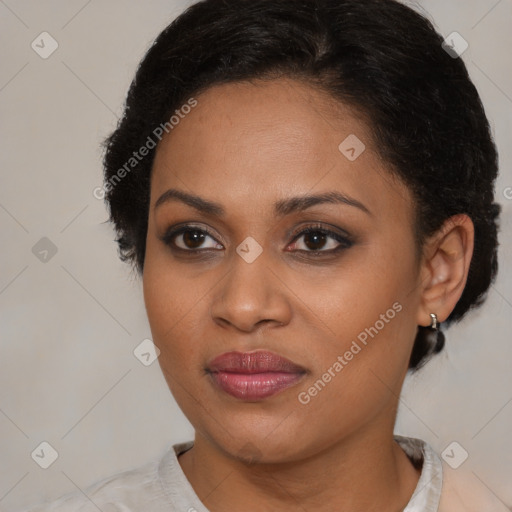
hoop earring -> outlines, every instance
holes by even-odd
[[[438,322],[437,315],[434,313],[430,313],[431,318],[431,322],[430,329],[432,333],[433,337],[432,341],[433,347],[433,353],[437,353],[443,349],[445,342],[445,338],[444,334],[440,329],[440,322]]]

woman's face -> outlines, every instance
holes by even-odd
[[[315,454],[358,433],[386,437],[393,428],[397,402],[418,324],[420,278],[413,237],[413,206],[410,191],[392,177],[375,153],[366,125],[346,108],[306,85],[284,79],[266,82],[226,84],[212,88],[196,98],[198,103],[158,145],[151,181],[151,194],[143,284],[146,307],[154,342],[160,350],[159,362],[172,393],[197,432],[226,454],[270,461],[292,461]],[[293,362],[292,366],[261,353],[266,351]],[[218,355],[239,352],[217,361]],[[314,196],[321,199],[297,200]]]

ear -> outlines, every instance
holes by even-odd
[[[436,313],[439,322],[445,321],[454,309],[463,292],[467,279],[474,246],[474,224],[466,214],[459,214],[446,220],[442,227],[424,244],[420,273],[421,277],[420,286],[420,302],[417,315],[417,325],[430,326],[431,321],[430,313]]]

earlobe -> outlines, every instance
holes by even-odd
[[[460,214],[447,219],[440,230],[426,242],[421,272],[423,278],[421,284],[421,299],[417,321],[418,325],[431,326],[431,313],[435,313],[439,322],[444,322],[448,317],[455,307],[463,292],[467,279],[473,251],[474,241],[474,225],[468,215]]]

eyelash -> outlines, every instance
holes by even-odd
[[[315,224],[307,227],[293,234],[292,243],[296,243],[298,239],[303,236],[314,233],[320,233],[336,240],[340,245],[333,249],[327,250],[306,250],[300,249],[292,251],[315,256],[330,255],[349,248],[353,245],[353,241],[348,235],[344,236],[328,229],[319,224]],[[218,243],[215,238],[208,230],[191,225],[186,225],[176,228],[171,228],[162,236],[162,241],[174,251],[178,251],[192,255],[195,255],[209,251],[216,251],[219,249],[184,249],[175,245],[174,238],[188,231],[192,231],[202,233],[210,237]]]

